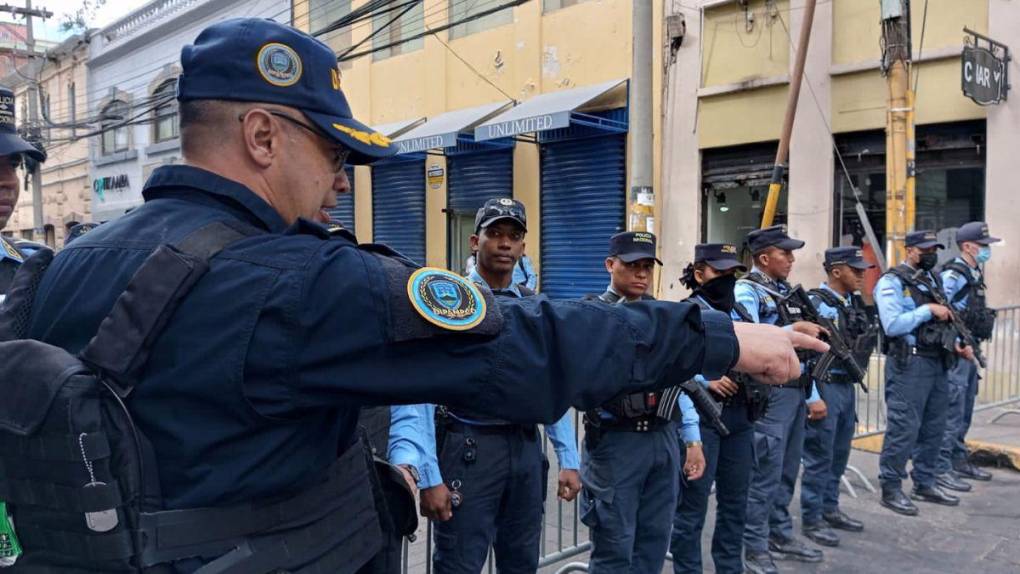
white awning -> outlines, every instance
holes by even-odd
[[[421,117],[413,119],[384,124],[371,127],[374,131],[392,139],[397,137],[421,125],[426,122],[426,117]]]
[[[482,123],[475,128],[475,141],[481,141],[567,127],[571,124],[571,113],[584,109],[596,108],[619,95],[618,92],[626,92],[627,79],[621,79],[590,86],[542,94],[524,102]]]
[[[426,122],[394,139],[394,143],[398,145],[399,154],[418,152],[423,152],[430,149],[452,147],[457,145],[458,135],[462,132],[468,132],[475,126],[510,108],[514,105],[514,101],[503,101],[470,108],[447,112],[431,118]]]

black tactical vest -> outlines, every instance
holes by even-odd
[[[954,259],[944,265],[943,270],[952,270],[964,277],[967,282],[953,297],[951,301],[954,305],[966,298],[967,302],[964,308],[960,313],[960,317],[971,332],[979,341],[991,338],[994,328],[996,312],[987,306],[986,288],[983,273],[978,269],[974,269],[962,262]]]
[[[359,441],[345,448],[328,470],[309,488],[222,507],[167,509],[163,506],[156,466],[158,455],[132,419],[127,397],[141,381],[151,346],[188,292],[208,270],[209,262],[222,248],[250,232],[225,223],[213,223],[195,231],[178,244],[160,246],[140,267],[88,346],[77,356],[39,341],[23,339],[36,290],[53,252],[37,252],[20,267],[0,317],[0,433],[0,500],[7,501],[24,553],[10,571],[35,573],[120,572],[168,572],[170,564],[183,560],[202,562],[201,574],[264,574],[289,571],[327,574],[355,572],[380,550],[382,533],[380,513],[384,500],[367,448]]]
[[[889,269],[888,273],[897,277],[917,307],[937,302],[931,294],[930,288],[942,289],[938,276],[929,273],[929,278],[925,279],[922,274],[926,272],[915,269],[905,264],[901,264]],[[919,354],[930,356],[943,356],[946,352],[942,343],[946,328],[950,328],[945,322],[930,320],[917,327],[912,333],[915,338],[915,346]],[[902,337],[891,337],[887,339],[891,348],[900,345],[906,345]]]
[[[840,331],[844,339],[852,348],[855,360],[866,370],[878,339],[878,327],[873,316],[868,312],[863,300],[859,294],[853,293],[848,296],[849,306],[845,305],[833,292],[822,288],[817,288],[809,291],[811,297],[818,300],[835,309],[837,314],[836,326]],[[845,366],[839,366],[846,372]]]
[[[753,271],[740,279],[756,284],[759,288],[759,317],[769,312],[765,303],[766,297],[774,300],[779,317],[776,326],[786,326],[804,320],[804,312],[798,304],[783,295],[783,290],[789,290],[789,285],[784,281],[777,281],[769,278],[757,271]]]

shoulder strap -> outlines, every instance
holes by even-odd
[[[951,302],[955,304],[967,296],[971,288],[976,283],[970,268],[958,260],[954,259],[943,265],[942,270],[950,270],[960,274],[965,280],[965,284],[954,295]],[[941,280],[941,273],[938,278]]]
[[[117,299],[110,313],[102,322],[96,335],[78,357],[86,364],[107,376],[119,396],[126,397],[136,384],[147,361],[150,349],[181,302],[209,268],[209,260],[228,245],[255,233],[252,228],[220,221],[209,224],[192,232],[176,245],[166,244],[160,246],[149,256],[132,277],[126,289]]]
[[[19,267],[8,291],[4,304],[0,308],[0,342],[22,339],[26,336],[28,329],[28,323],[36,294],[45,272],[55,256],[51,250],[47,249],[38,252],[28,259]]]
[[[834,294],[829,290],[821,288],[815,288],[808,291],[809,295],[817,298],[830,307],[836,310],[840,318],[839,324],[844,328],[849,324],[847,313],[844,303]],[[852,301],[852,295],[848,295],[848,300]]]
[[[744,306],[740,302],[735,302],[734,305],[733,310],[740,318],[743,322],[754,323],[753,318]]]
[[[518,284],[517,286],[523,298],[524,297],[534,296],[537,293],[525,284]]]

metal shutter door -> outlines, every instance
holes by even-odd
[[[373,167],[372,185],[373,211],[373,241],[390,247],[419,264],[425,264],[425,171],[424,160],[396,160],[383,163]]]
[[[350,193],[339,194],[337,198],[337,205],[335,208],[328,210],[331,219],[338,222],[351,232],[356,234],[355,223],[355,202],[354,171],[352,167],[345,168],[350,185]]]
[[[505,150],[453,155],[448,157],[448,201],[447,208],[454,211],[473,214],[490,198],[512,197],[513,187],[513,160],[512,149]]]
[[[576,298],[602,292],[610,280],[604,266],[610,236],[624,230],[626,204],[625,191],[626,169],[626,136],[622,134],[548,143],[541,146],[541,260],[540,283],[542,292],[552,298]]]

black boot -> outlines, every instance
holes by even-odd
[[[864,530],[864,525],[861,521],[851,518],[837,508],[835,511],[823,513],[823,519],[833,528],[853,532],[860,532]]]
[[[907,516],[916,516],[919,512],[917,507],[911,501],[902,491],[899,487],[893,488],[889,488],[883,487],[883,491],[881,501],[881,505],[892,510],[897,513]]]
[[[807,523],[803,524],[802,531],[805,537],[822,546],[837,547],[840,541],[838,535],[824,522],[821,521],[813,523]]]
[[[989,481],[993,478],[991,473],[975,466],[968,461],[963,461],[954,464],[954,470],[960,477],[974,480],[985,481]]]
[[[813,563],[822,561],[824,556],[822,551],[808,546],[802,542],[794,538],[788,538],[770,537],[769,544],[769,548],[771,552],[781,559],[793,560]]]
[[[778,574],[778,570],[769,552],[755,552],[747,551],[744,562],[745,572],[752,574]]]
[[[972,490],[972,486],[968,483],[960,479],[958,475],[953,471],[949,471],[936,477],[936,483],[939,488],[960,492],[969,492]]]
[[[959,498],[948,494],[944,492],[936,486],[922,487],[915,485],[910,496],[915,500],[924,501],[947,506],[957,506],[959,503]]]

